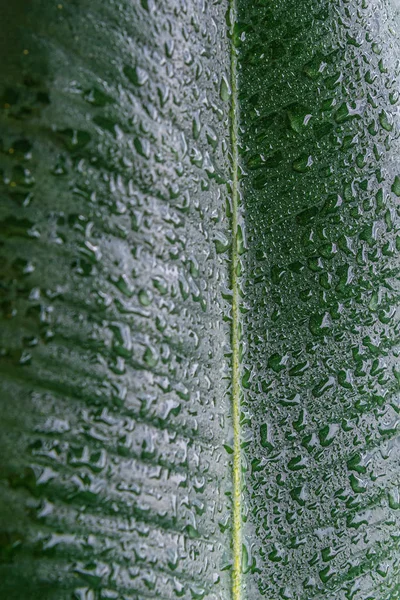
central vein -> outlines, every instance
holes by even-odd
[[[232,268],[231,276],[232,296],[232,407],[234,442],[233,455],[233,560],[232,583],[232,594],[233,600],[241,600],[242,545],[241,534],[241,463],[240,406],[240,374],[239,341],[239,301],[238,278],[239,257],[238,246],[238,127],[237,104],[237,59],[234,41],[234,25],[236,21],[236,11],[235,0],[230,0],[231,44],[231,98],[230,131],[232,159]]]

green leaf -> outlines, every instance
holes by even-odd
[[[229,288],[229,253],[218,254],[217,240],[231,237],[225,205],[230,166],[225,146],[230,104],[220,100],[219,83],[229,75],[229,43],[225,32],[214,27],[224,21],[225,8],[150,2],[69,2],[18,2],[1,9],[1,132],[1,333],[2,425],[1,429],[0,596],[19,599],[193,598],[220,597],[230,588],[231,460],[223,445],[230,437],[230,323],[221,319],[230,311],[230,298],[224,299],[221,290]]]
[[[385,215],[393,215],[398,227],[399,218],[396,188],[398,177],[398,87],[399,15],[395,6],[362,2],[293,2],[271,3],[238,1],[239,30],[246,32],[239,46],[240,161],[243,166],[241,193],[248,248],[242,267],[242,298],[247,310],[242,316],[244,347],[242,369],[252,371],[249,388],[243,388],[242,412],[247,417],[241,433],[248,442],[243,452],[246,517],[242,537],[251,541],[254,567],[243,579],[245,598],[342,599],[390,599],[398,596],[399,553],[397,497],[399,481],[398,390],[394,367],[398,364],[398,259],[395,236]],[[271,166],[268,157],[280,151],[283,159]],[[280,43],[285,51],[273,54]],[[377,22],[370,28],[373,13]],[[258,163],[257,171],[248,165]]]
[[[19,0],[0,7],[0,254],[1,258],[0,339],[1,412],[0,439],[0,591],[9,600],[251,599],[395,600],[399,593],[399,493],[398,238],[400,182],[398,97],[400,13],[394,1],[371,3],[361,0],[251,1],[68,0],[59,2]]]

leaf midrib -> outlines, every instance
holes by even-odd
[[[234,42],[234,27],[236,20],[236,5],[235,0],[230,0],[230,73],[231,97],[230,120],[230,135],[232,159],[232,244],[231,267],[232,303],[232,330],[231,334],[232,346],[232,413],[234,441],[233,446],[233,530],[232,534],[233,556],[232,581],[232,600],[241,600],[241,565],[242,561],[241,520],[241,488],[240,413],[239,320],[239,300],[238,277],[239,256],[238,247],[238,141],[237,88],[237,60]]]

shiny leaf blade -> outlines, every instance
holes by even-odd
[[[10,600],[200,599],[393,600],[399,597],[399,481],[398,240],[400,183],[398,90],[399,84],[400,14],[397,0],[249,1],[72,0],[56,4],[41,0],[18,0],[0,8],[0,181],[1,331],[0,592]]]
[[[241,111],[241,157],[244,173],[241,183],[249,250],[243,259],[243,295],[245,299],[243,368],[246,378],[242,407],[246,442],[245,446],[247,523],[244,528],[246,597],[381,600],[398,597],[399,543],[398,346],[398,307],[399,295],[398,228],[399,122],[398,102],[400,33],[398,4],[360,1],[255,3],[239,0],[237,34],[239,53],[239,103]]]
[[[224,20],[223,7],[198,3],[100,2],[20,2],[4,9],[1,90],[2,168],[0,229],[2,264],[1,375],[2,379],[1,558],[1,591],[9,598],[77,598],[223,598],[229,588],[229,520],[231,479],[227,444],[230,406],[229,387],[229,304],[220,291],[229,286],[229,222],[225,210],[229,169],[225,135],[230,104],[220,98],[221,81],[226,80],[229,65],[226,35],[216,26]]]

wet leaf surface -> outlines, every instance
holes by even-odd
[[[399,390],[398,330],[399,278],[399,8],[395,0],[317,0],[273,2],[238,0],[232,17],[229,2],[72,0],[60,2],[18,0],[0,8],[0,373],[1,380],[0,473],[0,592],[9,600],[269,599],[394,600],[399,597],[400,451],[398,440]],[[236,487],[233,465],[238,457],[232,396],[240,401],[241,485]],[[235,524],[235,509],[241,512],[241,532]],[[240,588],[231,585],[240,568]]]

